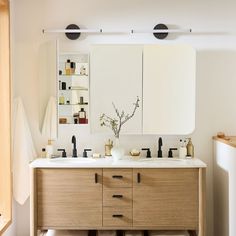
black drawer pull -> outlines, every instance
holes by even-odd
[[[137,173],[137,182],[140,183],[141,181],[141,177],[140,173]]]
[[[113,215],[112,216],[112,217],[117,218],[122,218],[124,216],[121,214],[115,214]]]
[[[121,175],[113,175],[112,178],[122,179],[124,177]]]
[[[114,195],[111,197],[116,198],[123,198],[123,195]]]
[[[95,173],[95,183],[98,183],[98,175],[99,174]]]

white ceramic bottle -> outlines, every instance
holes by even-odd
[[[182,141],[184,140],[180,139],[179,154],[179,158],[183,159],[186,158],[187,153],[186,142],[187,141]]]

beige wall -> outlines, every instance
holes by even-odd
[[[35,144],[39,151],[47,142],[41,138],[39,131],[39,96],[37,75],[38,63],[38,50],[41,42],[51,39],[55,39],[57,35],[43,35],[41,31],[45,28],[62,28],[71,23],[76,23],[83,27],[92,28],[121,29],[150,29],[156,24],[160,22],[185,28],[191,27],[196,33],[186,36],[177,37],[173,36],[163,42],[157,40],[151,35],[127,35],[87,36],[76,42],[67,41],[63,36],[59,36],[66,51],[73,47],[79,49],[86,49],[89,44],[95,43],[188,43],[197,49],[197,90],[196,113],[196,129],[193,135],[196,156],[208,163],[207,180],[207,236],[213,236],[212,173],[212,145],[211,136],[220,130],[233,134],[236,132],[235,122],[236,118],[236,111],[233,105],[236,98],[235,88],[236,84],[236,35],[233,31],[236,27],[236,17],[235,12],[236,2],[232,0],[225,1],[221,0],[201,0],[197,1],[189,0],[181,0],[177,1],[169,0],[122,0],[118,1],[112,0],[102,0],[98,1],[90,0],[15,0],[12,8],[13,12],[13,79],[15,96],[22,96],[32,131]],[[94,151],[102,151],[107,136],[91,135],[87,129],[66,130],[60,129],[60,137],[55,146],[65,147],[69,150],[71,149],[70,140],[72,134],[76,134],[79,139],[79,153],[86,146],[92,147]],[[29,236],[29,207],[28,203],[24,206],[16,206],[15,222],[16,232],[14,236]],[[126,150],[134,146],[150,146],[155,155],[157,147],[157,136],[132,136],[132,140],[125,135],[122,140]],[[171,146],[176,146],[179,137],[164,137],[165,151]]]

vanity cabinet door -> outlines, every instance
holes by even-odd
[[[183,229],[196,230],[198,227],[198,169],[133,169],[133,176],[134,181],[133,188],[133,227],[154,227],[157,229]]]
[[[38,227],[47,228],[66,228],[97,227],[102,226],[102,169],[37,169],[37,181],[38,223]]]

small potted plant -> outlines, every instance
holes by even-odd
[[[119,141],[120,135],[121,130],[123,125],[132,118],[135,114],[139,106],[139,102],[140,100],[138,96],[136,100],[136,102],[132,105],[134,106],[133,110],[131,114],[126,114],[122,109],[121,113],[116,107],[114,103],[112,103],[113,107],[115,111],[116,117],[114,118],[110,117],[103,113],[100,117],[100,125],[103,126],[110,128],[113,132],[115,137],[115,144],[111,151],[114,160],[118,160],[122,158],[123,155],[124,157],[124,150],[120,145]]]

